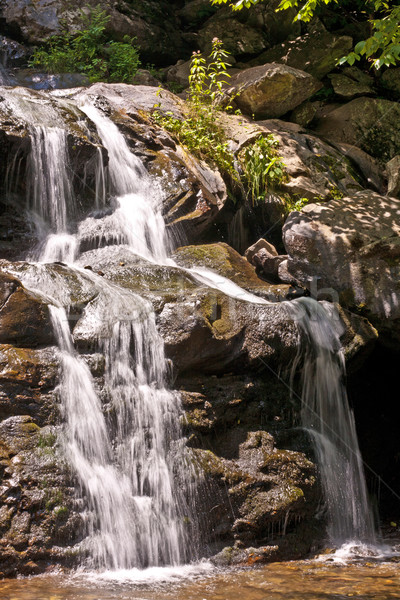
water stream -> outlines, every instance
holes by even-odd
[[[57,260],[68,263],[78,276],[94,280],[99,295],[85,308],[85,321],[98,330],[97,350],[104,354],[106,362],[104,389],[112,414],[109,419],[103,412],[103,403],[87,364],[76,351],[68,323],[68,304],[59,291],[51,295],[47,278],[25,278],[25,284],[52,297],[51,315],[62,361],[60,392],[66,426],[65,451],[74,470],[82,493],[88,501],[86,550],[91,566],[113,569],[181,564],[194,557],[194,542],[189,544],[184,524],[192,509],[187,504],[192,476],[179,426],[181,408],[179,395],[166,386],[166,362],[162,340],[157,331],[154,313],[149,302],[130,292],[125,292],[79,266],[79,247],[82,239],[90,240],[92,248],[107,244],[124,245],[133,253],[158,264],[173,265],[161,212],[162,192],[150,178],[141,162],[129,149],[117,127],[87,100],[81,109],[95,125],[109,156],[107,171],[98,175],[100,191],[95,196],[112,197],[113,210],[101,219],[89,216],[78,225],[75,231],[69,231],[69,215],[74,213],[74,200],[68,175],[65,133],[61,128],[40,123],[31,129],[32,147],[30,167],[33,202],[30,206],[37,218],[39,234],[45,238],[35,259],[42,263]],[[300,300],[287,304],[288,313],[297,323],[308,344],[303,359],[303,425],[311,432],[315,445],[327,504],[330,541],[337,545],[350,541],[374,543],[375,537],[352,414],[349,408],[343,383],[344,368],[339,336],[333,313],[313,300]],[[247,292],[220,276],[203,268],[189,271],[198,281],[243,301],[267,304],[265,300]]]

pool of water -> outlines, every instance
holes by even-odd
[[[0,582],[0,600],[341,600],[352,598],[367,600],[400,599],[400,563],[397,557],[386,561],[366,560],[357,563],[345,564],[341,561],[313,560],[270,564],[261,568],[219,570],[206,564],[196,567],[186,567],[179,569],[150,569],[146,571],[130,571],[101,574],[48,575]]]

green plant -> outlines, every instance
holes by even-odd
[[[183,119],[176,118],[171,112],[161,113],[157,107],[153,114],[154,120],[171,134],[192,153],[216,166],[234,179],[239,179],[234,165],[234,156],[230,149],[225,135],[222,129],[218,124],[218,113],[221,109],[220,105],[223,95],[223,86],[229,77],[226,68],[225,60],[229,55],[222,47],[222,42],[214,37],[211,53],[208,61],[198,52],[193,53],[189,78],[189,92],[187,117]],[[231,107],[225,107],[226,111]]]
[[[251,145],[247,146],[239,153],[238,158],[242,173],[242,181],[244,182],[247,192],[247,196],[251,201],[253,206],[257,203],[264,201],[269,188],[277,187],[287,179],[287,176],[284,163],[278,153],[277,148],[279,144],[275,137],[271,134],[257,138]]]
[[[30,61],[30,66],[42,68],[50,72],[79,72],[85,74],[91,82],[98,81],[130,81],[137,70],[140,63],[137,49],[134,45],[134,38],[125,35],[123,42],[119,42],[107,39],[105,32],[110,16],[98,6],[90,10],[89,15],[82,11],[80,16],[82,28],[75,35],[65,31],[59,35],[53,36],[42,46],[35,49]]]
[[[340,59],[339,64],[347,62],[352,65],[363,56],[368,59],[373,66],[378,69],[383,66],[395,65],[400,59],[400,6],[398,2],[391,2],[387,0],[365,0],[361,5],[360,13],[367,17],[370,24],[371,35],[365,40],[358,42],[352,52]],[[299,10],[294,20],[310,21],[319,7],[330,4],[339,4],[338,0],[281,0],[277,10],[286,10],[292,8]],[[265,0],[211,0],[212,4],[229,4],[233,10],[241,10],[257,4]],[[342,1],[341,5],[347,4]]]
[[[235,157],[224,131],[218,122],[219,112],[231,110],[231,106],[224,103],[224,86],[229,76],[226,70],[226,60],[229,54],[223,49],[221,40],[214,38],[208,62],[200,52],[195,52],[192,58],[189,79],[188,110],[185,119],[176,118],[171,112],[161,113],[158,106],[153,114],[155,122],[171,133],[177,141],[198,157],[205,160],[215,166],[230,179],[230,184],[243,190],[246,198],[254,204],[265,199],[267,190],[282,183],[287,177],[284,164],[277,151],[278,142],[273,135],[260,136],[251,144],[247,146]]]
[[[310,198],[294,196],[294,197],[287,195],[283,197],[284,202],[285,210],[286,215],[294,211],[299,211],[305,206],[311,202]],[[312,202],[317,201],[316,197]]]

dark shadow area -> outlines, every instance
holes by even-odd
[[[400,409],[398,379],[398,374],[400,362],[400,353],[378,345],[361,369],[350,377],[348,383],[349,398],[354,408],[355,417],[361,452],[364,460],[367,482],[374,501],[378,507],[381,519],[398,522],[400,515],[400,434],[399,430],[400,416]]]

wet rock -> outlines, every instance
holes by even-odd
[[[57,400],[54,389],[58,382],[58,355],[56,349],[51,347],[42,349],[18,348],[8,345],[0,345],[0,420],[17,415],[28,415],[35,418],[35,422],[41,425],[57,421],[59,417]]]
[[[267,299],[282,298],[285,292],[282,285],[279,292],[259,278],[256,274],[254,268],[245,260],[232,248],[224,243],[181,247],[176,250],[173,256],[178,264],[187,268],[197,267],[201,268],[205,267],[232,281],[244,289]]]
[[[280,537],[295,529],[295,522],[301,519],[312,519],[318,503],[319,493],[315,475],[315,466],[303,453],[278,449],[273,436],[267,430],[258,430],[246,431],[245,425],[239,420],[225,436],[225,450],[221,456],[212,451],[198,448],[194,449],[195,460],[204,473],[205,483],[209,490],[209,497],[203,510],[207,511],[209,503],[208,525],[215,540],[235,540],[236,548],[242,548],[269,538],[271,545],[280,545]],[[239,400],[235,400],[237,415],[246,414],[240,406]],[[276,559],[276,550],[268,554],[268,560]],[[216,429],[216,443],[223,436]],[[201,444],[207,444],[207,438],[203,435]],[[234,406],[229,406],[228,411],[236,410]],[[246,562],[244,558],[234,562]]]
[[[180,303],[166,303],[158,319],[160,332],[164,340],[167,356],[173,360],[174,365],[178,372],[191,372],[220,373],[227,369],[235,368],[239,371],[256,369],[291,359],[297,342],[296,326],[288,319],[284,307],[276,304],[266,305],[249,304],[229,297],[217,291],[205,290],[202,294],[198,293],[192,298],[181,299]]]
[[[36,346],[52,344],[54,341],[48,307],[48,304],[38,295],[28,291],[22,285],[20,281],[16,278],[4,273],[0,273],[0,295],[1,299],[0,314],[0,343],[11,344],[19,346]]]
[[[233,98],[233,102],[245,115],[254,116],[259,119],[279,117],[292,110],[306,100],[323,86],[310,75],[298,69],[275,63],[268,63],[263,65],[246,69],[230,80],[230,86],[226,93]]]
[[[74,492],[67,470],[59,453],[56,428],[39,428],[29,416],[14,416],[0,422],[0,447],[2,478],[0,489],[2,508],[0,514],[1,537],[0,542],[2,571],[8,575],[19,573],[32,574],[43,570],[50,563],[54,564],[66,560],[65,547],[76,542],[81,521],[74,510],[73,503]],[[63,507],[63,519],[60,519],[58,507]],[[62,533],[63,525],[67,526],[68,532]]]
[[[31,199],[31,195],[27,191],[30,185],[29,170],[29,162],[32,145],[32,129],[45,126],[63,127],[66,133],[68,164],[68,171],[71,176],[71,183],[78,200],[76,208],[78,212],[94,206],[96,173],[100,158],[107,164],[107,156],[99,141],[96,130],[75,105],[67,100],[59,100],[56,95],[54,97],[42,92],[19,87],[14,89],[5,88],[2,93],[3,99],[0,103],[0,174],[5,177],[0,183],[0,190],[5,193],[4,184],[8,185],[5,204],[12,215],[18,209],[20,215]],[[70,219],[77,216],[72,207],[68,207]],[[26,177],[21,177],[22,172]]]
[[[287,267],[290,274],[303,285],[325,293],[339,300],[342,305],[349,307],[367,317],[378,330],[383,338],[399,340],[400,298],[396,282],[399,276],[400,236],[399,223],[400,205],[398,199],[382,196],[370,191],[362,191],[349,198],[334,200],[325,205],[310,205],[290,215],[284,227],[284,240],[289,256]]]

